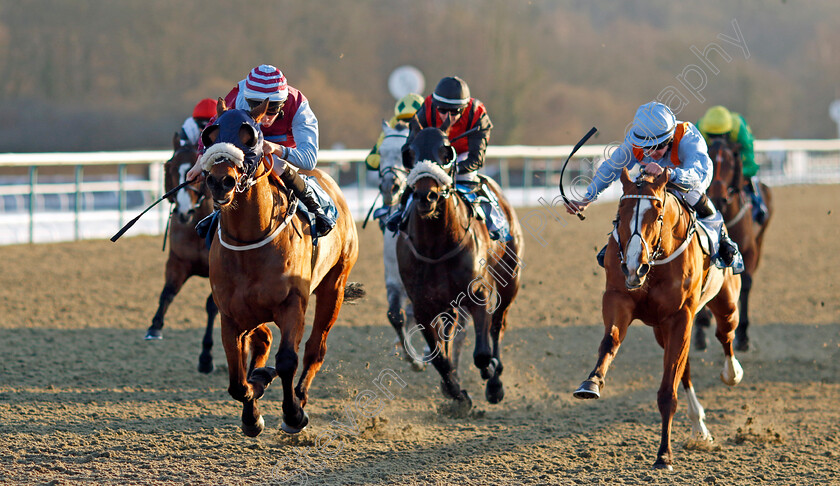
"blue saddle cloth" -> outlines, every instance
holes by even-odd
[[[493,240],[511,241],[510,229],[509,224],[500,207],[496,196],[485,183],[469,183],[467,184],[456,182],[455,187],[460,196],[472,205],[476,212],[479,219],[483,219]]]
[[[338,212],[334,202],[327,192],[321,187],[317,179],[313,176],[309,176],[300,174],[310,188],[311,186],[320,206],[329,217],[338,222]],[[298,199],[297,204],[298,211],[305,215],[308,219],[311,228],[315,228],[315,215]],[[317,237],[314,236],[314,229],[313,232],[313,244],[317,246]]]

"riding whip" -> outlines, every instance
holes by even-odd
[[[597,132],[597,127],[592,127],[589,131],[574,147],[565,162],[561,170],[560,175],[559,187],[562,198],[564,202],[567,206],[572,207],[570,200],[565,196],[563,185],[563,175],[566,167],[571,158],[590,137]],[[577,210],[577,207],[574,207],[575,213],[582,222],[585,218],[581,212]]]
[[[378,192],[370,208],[364,221],[362,225],[362,229],[365,229],[367,223],[373,211],[376,204],[376,202],[381,194],[379,193]]]
[[[194,180],[190,180],[182,183],[177,186],[163,195],[143,211],[136,217],[123,226],[115,235],[110,238],[111,242],[115,242],[147,212],[159,203],[168,197],[176,193],[184,187],[194,182]]]

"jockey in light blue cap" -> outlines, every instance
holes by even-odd
[[[619,175],[623,168],[631,169],[638,163],[646,173],[657,176],[666,168],[670,169],[670,182],[685,190],[678,195],[696,211],[700,222],[714,234],[719,235],[718,264],[733,268],[734,274],[743,271],[743,260],[736,244],[731,240],[726,232],[722,216],[705,194],[712,180],[712,163],[708,156],[706,143],[698,130],[691,122],[678,122],[668,106],[657,102],[651,102],[640,106],[636,111],[631,130],[617,149],[599,167],[583,198],[570,201],[566,211],[573,214],[582,211],[604,191]],[[599,264],[603,266],[604,247],[598,255]]]

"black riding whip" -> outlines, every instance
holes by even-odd
[[[115,235],[110,238],[111,242],[115,242],[147,212],[159,203],[168,197],[174,194],[179,190],[188,185],[193,183],[195,180],[190,180],[182,183],[177,186],[163,195],[143,211],[136,217],[123,226]]]
[[[576,144],[562,167],[560,174],[559,189],[564,202],[567,206],[572,207],[570,200],[565,196],[563,185],[563,175],[566,167],[571,158],[590,137],[597,132],[597,127],[592,127],[586,135]],[[582,222],[585,218],[581,212],[577,210],[577,207],[574,207],[575,213]]]

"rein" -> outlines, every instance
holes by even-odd
[[[414,256],[419,260],[425,263],[434,264],[445,261],[455,256],[463,250],[466,245],[468,235],[473,233],[470,231],[473,218],[470,216],[467,227],[458,245],[452,250],[438,258],[433,259],[420,254],[414,245],[409,234],[403,231],[400,231],[400,235],[408,244],[408,246]]]

